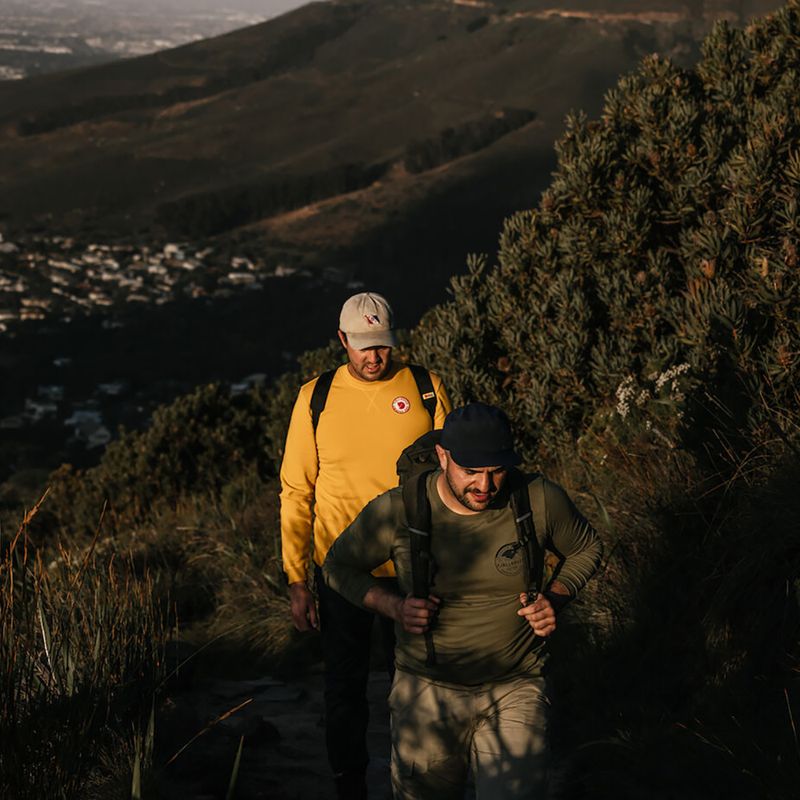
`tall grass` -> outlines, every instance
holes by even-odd
[[[90,798],[110,783],[129,783],[135,761],[141,770],[142,757],[136,758],[137,742],[141,744],[151,723],[155,692],[166,675],[165,649],[169,634],[165,612],[148,572],[137,569],[131,560],[113,553],[100,557],[92,546],[77,554],[61,546],[48,564],[30,541],[27,529],[38,508],[27,514],[13,540],[5,543],[0,568],[0,768],[2,797],[23,800]]]
[[[181,637],[205,648],[213,639],[208,655],[229,653],[250,669],[290,670],[304,644],[294,636],[280,560],[277,481],[262,481],[255,472],[246,472],[217,493],[201,492],[185,495],[174,503],[153,503],[147,522],[130,525],[116,534],[117,547],[122,542],[134,551],[137,560],[148,565],[169,588],[181,621]]]
[[[602,512],[594,515],[609,546],[604,573],[589,586],[583,601],[582,625],[557,642],[556,675],[564,700],[557,737],[569,762],[564,796],[602,798],[794,798],[800,781],[800,755],[796,735],[800,693],[800,481],[800,402],[793,408],[771,410],[769,425],[743,432],[737,447],[721,444],[712,462],[648,435],[644,427],[623,439],[608,430],[598,433],[592,449],[603,457],[585,462],[583,475],[573,468],[573,482],[590,486]]]

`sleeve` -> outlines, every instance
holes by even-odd
[[[323,563],[323,574],[326,584],[354,604],[363,607],[363,598],[371,587],[378,585],[378,580],[370,573],[391,558],[397,525],[396,516],[393,512],[393,496],[398,490],[393,490],[380,495],[365,506],[355,519],[334,542]]]
[[[544,490],[545,494],[547,529],[547,545],[561,560],[554,577],[568,588],[571,597],[575,597],[596,571],[600,563],[603,552],[602,544],[594,529],[578,510],[564,490],[557,485],[545,480]]]
[[[281,489],[280,498],[280,519],[283,567],[289,583],[306,581],[310,555],[315,487],[318,471],[318,457],[310,410],[310,397],[314,382],[301,388],[294,406],[287,435],[280,472]]]
[[[442,429],[445,418],[453,408],[443,383],[441,379],[438,375],[432,374],[431,378],[437,397],[437,401],[434,426],[435,429]]]

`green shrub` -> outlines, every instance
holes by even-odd
[[[800,172],[800,5],[794,3],[740,32],[719,24],[706,41],[698,68],[684,71],[654,55],[609,92],[599,121],[573,114],[557,147],[558,167],[537,208],[514,215],[505,223],[494,268],[485,257],[471,257],[466,274],[452,280],[452,300],[431,310],[412,334],[413,357],[441,374],[455,403],[478,399],[503,406],[511,415],[528,463],[542,465],[568,485],[587,488],[580,504],[596,518],[609,548],[603,575],[588,588],[573,630],[563,624],[554,661],[563,705],[555,742],[562,749],[567,797],[791,797],[797,786],[798,634],[797,462],[800,451],[800,271],[798,267]]]
[[[173,503],[186,491],[217,491],[230,479],[252,464],[266,474],[271,467],[265,455],[265,435],[268,401],[262,392],[254,391],[244,396],[232,397],[228,388],[220,385],[209,385],[156,410],[150,427],[142,432],[123,431],[119,438],[108,446],[99,466],[82,472],[65,465],[50,478],[53,491],[51,507],[62,525],[69,527],[73,535],[80,530],[94,530],[106,503],[105,524],[113,527],[143,518],[155,503]]]
[[[578,113],[569,117],[566,134],[557,145],[558,168],[537,209],[510,217],[501,234],[497,267],[490,268],[485,258],[471,258],[467,275],[452,279],[453,300],[429,311],[414,334],[414,356],[442,374],[456,402],[477,397],[507,407],[522,435],[529,459],[547,459],[594,425],[596,413],[616,402],[616,389],[631,376],[637,384],[683,363],[689,364],[683,443],[704,444],[709,425],[730,431],[767,424],[761,400],[785,408],[800,379],[800,274],[797,255],[800,183],[800,11],[795,3],[741,31],[719,23],[704,43],[702,59],[695,70],[683,70],[654,55],[607,94],[601,118],[595,122]]]

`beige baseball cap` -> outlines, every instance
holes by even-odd
[[[348,344],[357,349],[362,349],[379,346],[394,347],[396,342],[393,332],[393,314],[390,306],[385,298],[377,293],[363,292],[350,297],[344,304],[340,314],[339,329],[347,335]]]

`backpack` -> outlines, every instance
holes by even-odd
[[[435,424],[435,415],[437,404],[437,400],[429,372],[419,365],[409,364],[408,367],[411,371],[418,389],[422,402],[430,417],[432,425]],[[330,389],[337,369],[322,373],[318,378],[313,390],[310,402],[310,408],[314,433],[316,432],[321,414],[325,407]]]
[[[440,443],[441,430],[432,430],[422,435],[403,451],[397,461],[397,470],[401,490],[407,528],[409,532],[412,584],[412,594],[418,598],[428,598],[434,572],[431,556],[431,509],[427,494],[427,479],[430,473],[440,466],[434,446]],[[540,475],[527,475],[512,467],[508,474],[511,507],[514,515],[518,546],[524,548],[524,577],[527,594],[532,598],[542,590],[544,571],[544,542],[537,537],[537,523],[543,537],[546,529],[546,513],[543,480]],[[427,666],[435,665],[436,660],[431,631],[426,631],[425,636]],[[532,484],[535,500],[532,510],[528,484]]]

